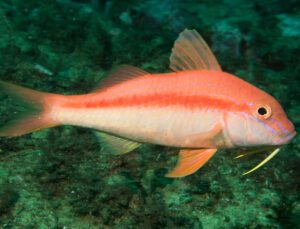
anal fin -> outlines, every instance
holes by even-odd
[[[191,174],[195,172],[199,169],[216,153],[217,149],[195,149],[191,150],[182,150],[179,152],[179,156],[177,164],[175,168],[170,172],[165,175],[168,177],[174,177],[172,178],[179,177],[183,177]]]
[[[118,155],[125,154],[130,152],[137,148],[142,144],[137,142],[136,142],[126,139],[111,135],[101,132],[95,131],[95,134],[99,141],[101,145],[105,150],[110,151],[115,154]]]

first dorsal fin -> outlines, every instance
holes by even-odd
[[[122,65],[118,67],[111,72],[108,77],[107,77],[102,81],[101,82],[99,86],[97,86],[95,90],[92,91],[94,92],[101,91],[101,90],[126,81],[139,76],[149,74],[149,73],[139,68],[133,66],[127,65]]]
[[[179,36],[174,45],[172,51],[170,58],[170,67],[173,71],[192,70],[199,70],[203,69],[216,70],[222,71],[220,66],[216,58],[204,40],[199,33],[195,30],[191,30],[185,29]]]

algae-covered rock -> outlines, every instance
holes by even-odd
[[[171,179],[163,176],[176,165],[177,150],[159,146],[145,145],[126,155],[113,155],[103,149],[92,130],[68,126],[61,126],[14,138],[0,138],[0,227],[6,229],[41,228],[73,228],[77,229],[110,228],[199,228],[207,229],[222,228],[300,228],[299,185],[300,140],[298,134],[289,145],[282,147],[280,154],[261,169],[247,176],[240,175],[260,162],[266,155],[254,155],[238,160],[232,159],[240,152],[233,150],[221,150],[198,172],[185,178]],[[179,33],[185,28],[197,29],[212,48],[224,70],[232,73],[267,91],[279,100],[299,133],[300,94],[299,90],[300,72],[299,1],[220,0],[212,1],[147,0],[143,1],[95,0],[68,0],[46,1],[2,0],[0,6],[0,80],[26,86],[38,90],[69,95],[89,92],[99,84],[115,66],[122,64],[136,65],[150,72],[168,72],[169,58],[172,46]],[[0,126],[25,109],[0,92]]]

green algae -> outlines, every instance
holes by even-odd
[[[91,130],[72,127],[58,127],[15,138],[0,138],[0,222],[2,228],[202,228],[299,228],[299,136],[295,137],[291,144],[284,147],[278,156],[254,174],[244,177],[239,175],[261,160],[260,155],[238,161],[233,159],[237,152],[228,150],[219,152],[208,164],[195,174],[182,179],[170,179],[163,176],[176,162],[175,150],[158,146],[144,146],[129,155],[115,156],[104,153]],[[0,79],[45,91],[69,94],[87,93],[103,78],[112,67],[121,64],[135,65],[152,72],[168,72],[168,59],[172,45],[179,32],[186,27],[197,29],[213,48],[223,68],[260,87],[278,98],[298,129],[299,127],[300,96],[299,89],[299,53],[300,49],[299,28],[299,7],[296,1],[265,1],[227,0],[190,2],[174,1],[135,1],[39,1],[5,0],[0,2]],[[15,107],[10,107],[11,100],[0,94],[0,125],[7,121]]]

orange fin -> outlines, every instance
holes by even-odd
[[[179,36],[174,45],[172,51],[170,58],[170,67],[173,71],[194,70],[199,70],[203,69],[214,70],[222,71],[222,70],[216,58],[207,44],[201,36],[196,30],[191,30],[185,29]]]
[[[103,80],[100,84],[93,92],[97,92],[112,86],[129,80],[136,77],[149,74],[149,73],[139,68],[133,66],[127,65],[123,65],[119,67],[111,72],[108,77]]]
[[[0,92],[3,92],[13,97],[18,100],[21,105],[22,103],[25,110],[14,118],[14,120],[9,122],[5,125],[0,128],[0,136],[10,136],[8,137],[19,136],[28,133],[33,132],[37,130],[55,126],[57,124],[48,117],[46,111],[47,105],[52,94],[40,92],[22,87],[0,81]]]
[[[179,153],[179,158],[176,167],[170,172],[165,175],[168,177],[174,177],[172,178],[179,177],[183,177],[191,174],[195,172],[199,169],[216,153],[217,149],[196,149],[194,150],[181,150]]]

